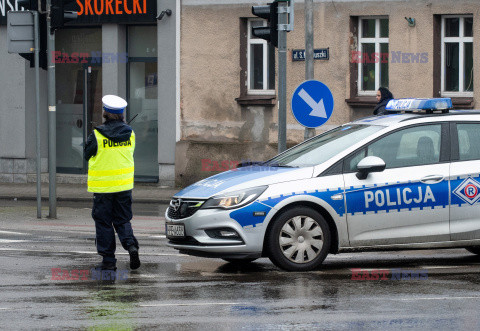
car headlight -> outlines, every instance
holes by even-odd
[[[240,207],[249,203],[253,201],[261,195],[269,186],[261,186],[250,189],[228,192],[214,196],[209,199],[202,205],[202,209],[216,208],[227,209],[232,209]]]

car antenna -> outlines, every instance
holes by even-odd
[[[140,114],[138,113],[131,119],[129,119],[131,120],[126,123],[129,124],[134,121],[134,119]]]

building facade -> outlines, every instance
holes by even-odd
[[[77,0],[76,9],[81,14],[79,20],[56,32],[57,170],[65,178],[85,178],[86,164],[82,159],[82,143],[93,127],[101,123],[101,95],[116,94],[126,98],[129,103],[127,118],[137,134],[136,180],[181,186],[234,167],[238,162],[266,160],[277,153],[278,125],[277,75],[278,63],[275,49],[251,35],[251,27],[266,24],[251,14],[251,7],[268,1],[195,0],[130,0],[115,2]],[[314,61],[315,78],[326,84],[333,93],[335,105],[331,119],[315,132],[319,133],[351,120],[372,114],[376,91],[380,86],[388,87],[396,98],[451,96],[456,108],[470,109],[476,106],[480,85],[478,57],[480,44],[479,2],[475,0],[450,1],[446,0],[328,1],[314,1],[314,47],[325,56]],[[35,143],[34,70],[19,55],[6,53],[6,25],[0,25],[0,138],[0,180],[4,182],[23,182],[35,180]],[[296,1],[294,31],[288,33],[287,94],[289,100],[297,85],[305,80],[305,63],[301,57],[305,48],[304,1]],[[46,73],[42,71],[42,170],[47,171],[47,128]],[[287,104],[287,146],[303,141],[304,128],[294,120]],[[0,0],[0,15],[9,9],[9,2]]]

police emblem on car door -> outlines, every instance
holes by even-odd
[[[447,124],[439,123],[402,128],[382,137],[345,159],[344,176],[346,189],[347,221],[351,246],[362,246],[428,242],[449,240],[449,199],[448,184],[449,172],[448,149],[442,147],[442,131],[448,132]],[[384,161],[385,170],[365,167],[363,174],[358,172],[357,166],[363,158],[374,156]]]

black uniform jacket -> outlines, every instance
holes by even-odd
[[[95,128],[97,130],[103,135],[109,139],[115,142],[123,142],[129,140],[132,132],[132,128],[128,125],[122,121],[118,120],[107,120],[105,123]],[[97,151],[97,143],[96,138],[93,132],[89,136],[86,143],[84,147],[84,158],[88,161],[91,157],[96,155]]]

